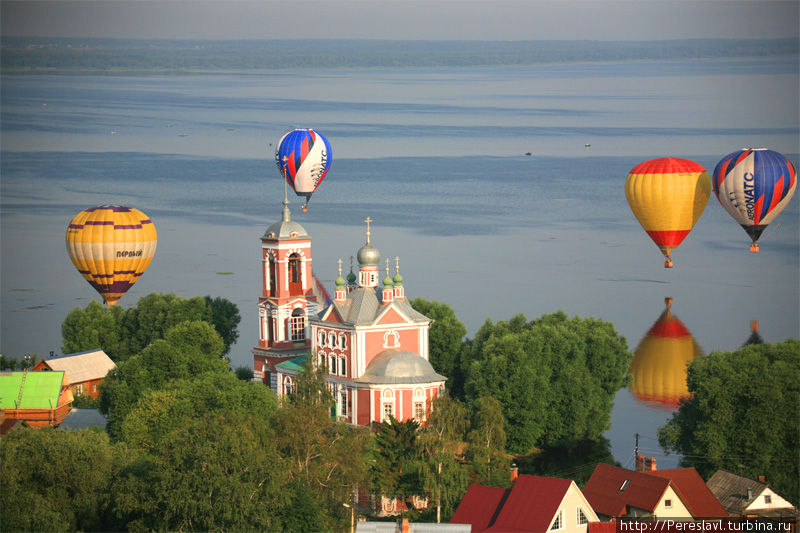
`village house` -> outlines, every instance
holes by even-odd
[[[728,516],[723,507],[693,468],[657,470],[639,472],[599,463],[583,490],[585,496],[602,521],[623,518],[664,518],[681,519],[717,518]]]
[[[5,434],[19,422],[23,422],[29,426],[39,428],[47,426],[58,426],[70,412],[73,396],[63,371],[47,372],[24,370],[26,371],[0,371],[0,434]]]
[[[60,371],[66,373],[66,379],[74,396],[89,396],[95,399],[99,397],[99,385],[105,378],[109,371],[115,368],[115,364],[102,349],[95,349],[89,351],[62,355],[39,361],[33,368],[34,371]]]
[[[598,518],[588,500],[572,480],[522,474],[515,478],[510,489],[477,485],[471,485],[449,522],[453,524],[470,524],[472,533],[488,532],[524,531],[532,533],[586,533],[589,522],[597,522]]]
[[[312,273],[311,237],[301,225],[292,219],[285,199],[282,219],[268,227],[262,238],[262,289],[258,304],[260,333],[258,345],[254,349],[254,376],[269,386],[280,396],[293,393],[295,379],[308,357],[313,364],[326,368],[328,385],[335,401],[335,416],[354,425],[367,426],[384,422],[393,417],[401,421],[412,419],[424,423],[432,401],[443,391],[446,377],[436,373],[428,360],[428,334],[431,320],[413,309],[406,296],[402,277],[399,272],[399,258],[395,258],[395,273],[391,278],[387,259],[384,279],[380,280],[380,252],[371,242],[371,219],[367,218],[366,243],[357,251],[358,273],[351,271],[346,280],[342,276],[340,259],[333,300],[329,298]]]
[[[797,509],[787,500],[778,494],[768,485],[763,477],[756,480],[729,472],[725,470],[717,470],[708,481],[707,485],[731,516],[742,517],[798,517]]]

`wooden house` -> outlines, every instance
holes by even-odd
[[[20,421],[31,427],[58,426],[70,412],[73,397],[63,371],[52,372],[26,371],[17,372],[0,372],[0,434],[5,434]]]
[[[40,361],[33,367],[33,371],[60,371],[66,373],[66,378],[74,396],[82,395],[97,398],[99,394],[99,385],[111,369],[115,368],[115,364],[102,349],[95,349],[89,351],[63,355]]]

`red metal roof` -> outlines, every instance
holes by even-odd
[[[596,468],[583,490],[584,495],[596,513],[612,517],[619,517],[625,515],[628,506],[653,512],[670,483],[669,479],[662,478],[601,463]]]
[[[477,485],[471,485],[452,517],[449,523],[471,524],[473,533],[480,533],[489,527],[506,498],[510,490],[502,488]]]
[[[694,468],[680,468],[651,471],[645,473],[647,475],[656,476],[670,480],[674,489],[694,518],[706,518],[727,517],[728,513]]]
[[[547,532],[567,492],[572,484],[571,480],[528,475],[520,475],[511,489],[506,489],[476,485],[470,486],[449,523],[471,524],[473,533],[488,532]]]
[[[535,533],[548,531],[563,499],[571,485],[573,481],[566,479],[545,477],[529,475],[520,475],[514,484],[508,497],[494,522],[487,532],[504,532],[521,531]]]

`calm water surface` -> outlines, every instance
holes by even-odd
[[[747,253],[748,238],[712,197],[699,223],[674,255],[675,269],[665,271],[661,255],[632,216],[622,190],[627,172],[644,159],[667,156],[692,158],[711,171],[722,156],[743,146],[768,146],[798,161],[798,67],[795,59],[622,63],[474,69],[396,69],[207,74],[184,76],[4,76],[2,80],[2,280],[2,353],[11,356],[60,350],[60,324],[67,312],[97,296],[74,270],[63,245],[64,226],[82,208],[103,203],[133,204],[152,217],[160,234],[157,254],[147,273],[121,302],[126,306],[152,291],[221,296],[236,302],[242,314],[240,339],[232,352],[234,366],[251,366],[250,348],[255,344],[260,235],[279,215],[283,189],[269,147],[291,126],[313,126],[325,133],[333,145],[334,165],[304,215],[293,197],[293,215],[311,234],[315,273],[332,286],[338,258],[346,265],[364,241],[364,217],[374,218],[373,242],[385,257],[399,257],[408,295],[448,302],[473,334],[485,319],[503,320],[522,312],[530,319],[558,310],[612,321],[632,351],[653,343],[645,338],[664,310],[664,298],[673,297],[672,311],[692,336],[701,353],[736,349],[747,340],[753,320],[768,343],[799,336],[798,203],[795,199],[761,239],[761,254]],[[640,448],[668,467],[677,461],[660,453],[654,434],[671,412],[658,390],[635,388],[619,392],[608,437],[617,460],[630,467],[635,432],[641,434]],[[656,355],[649,355],[649,366],[667,374]]]

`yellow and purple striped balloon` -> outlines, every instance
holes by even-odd
[[[70,258],[79,272],[97,291],[108,305],[114,305],[138,280],[148,267],[155,253],[157,242],[157,235],[155,227],[149,217],[137,209],[118,205],[101,205],[84,210],[74,217],[69,224],[66,233],[66,245]]]

